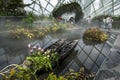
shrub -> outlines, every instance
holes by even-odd
[[[28,28],[23,27],[19,26],[18,27],[13,29],[13,30],[10,31],[9,37],[13,39],[40,39],[44,38],[44,36],[50,33],[54,33],[64,31],[68,26],[64,24],[60,23],[61,24],[55,23],[54,23],[51,25],[46,27],[46,26],[43,27],[42,25],[42,27]]]
[[[13,30],[12,30],[9,35],[10,38],[17,39],[21,39],[25,38],[30,39],[34,37],[34,34],[31,33],[29,29],[22,28],[18,28]]]
[[[98,43],[102,43],[106,41],[107,41],[108,37],[108,35],[104,32],[98,28],[90,28],[86,30],[83,35],[83,40],[84,42],[87,41]]]
[[[38,50],[39,51],[32,53],[34,54],[30,56],[25,59],[31,62],[30,66],[31,64],[31,69],[33,69],[34,73],[38,72],[42,73],[43,72],[48,72],[52,71],[52,67],[53,67],[52,63],[57,62],[58,62],[58,58],[59,58],[57,53],[52,50],[48,50],[45,52]]]
[[[79,72],[75,72],[75,71],[71,69],[70,71],[66,73],[62,76],[57,77],[57,76],[52,73],[48,75],[50,76],[46,77],[48,78],[44,80],[92,80],[95,76],[95,74],[93,73],[88,74],[84,72],[84,67],[81,67]]]

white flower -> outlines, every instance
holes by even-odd
[[[31,49],[30,52],[33,52],[33,49]]]
[[[36,46],[32,47],[35,48],[36,48]]]
[[[47,52],[44,52],[44,54],[47,54]]]
[[[54,53],[57,54],[57,52]]]
[[[31,44],[28,44],[28,48],[32,47],[31,46]]]
[[[39,47],[38,50],[41,50],[41,47]]]
[[[41,49],[42,53],[44,50],[45,49]]]
[[[50,56],[51,55],[47,55],[48,59]]]
[[[48,53],[50,53],[50,50],[47,50]]]

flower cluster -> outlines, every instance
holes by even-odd
[[[54,33],[62,30],[65,30],[66,26],[66,25],[54,23],[52,25],[43,27],[40,27],[36,28],[38,27],[30,29],[22,27],[23,28],[15,28],[13,31],[12,29],[9,35],[10,38],[17,39],[25,39],[23,38],[28,39],[41,39],[46,35],[50,33]]]
[[[44,48],[43,50],[40,46],[33,46],[30,44],[28,44],[28,46],[30,54],[37,52],[44,52]]]
[[[16,29],[11,31],[9,36],[12,38],[16,39],[20,39],[23,38],[21,39],[26,38],[30,39],[34,37],[34,34],[29,31],[31,30],[23,28],[18,28]]]
[[[32,56],[27,57],[27,59],[26,60],[31,62],[31,64],[30,64],[35,71],[35,73],[38,71],[42,71],[42,70],[46,72],[47,71],[51,71],[54,66],[53,63],[56,64],[54,63],[58,63],[59,55],[57,54],[58,53],[53,50],[43,50],[41,47],[37,46],[33,46],[29,44],[28,43],[28,47],[30,51],[31,55]]]

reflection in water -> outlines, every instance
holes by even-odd
[[[74,30],[68,30],[64,32],[61,32],[54,34],[49,35],[52,36],[50,37],[61,39],[62,38],[63,39],[70,40],[74,40],[81,39],[82,38],[83,30],[84,29],[77,29],[79,30],[75,29],[76,30],[72,29]]]
[[[103,47],[105,46],[109,46],[105,43],[97,45],[88,45],[84,44],[83,40],[82,39],[82,35],[84,30],[76,29],[73,30],[68,30],[70,31],[54,34],[50,34],[46,36],[43,40],[40,41],[42,42],[38,41],[41,43],[41,47],[44,48],[47,46],[49,46],[49,45],[54,43],[55,41],[59,39],[74,40],[79,40],[78,44],[75,49],[73,53],[69,54],[71,55],[65,59],[59,66],[60,67],[55,68],[54,71],[56,74],[60,75],[65,73],[68,72],[69,69],[71,68],[75,70],[75,71],[79,71],[80,67],[85,67],[85,72],[89,72],[87,73],[93,72],[97,72],[99,68],[106,56],[104,55],[107,55],[103,52],[101,51],[105,51],[102,49],[110,50],[110,48]],[[107,45],[104,45],[105,44]],[[103,46],[100,46],[101,45]]]

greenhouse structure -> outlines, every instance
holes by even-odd
[[[120,40],[120,0],[0,0],[0,80],[120,80]]]

